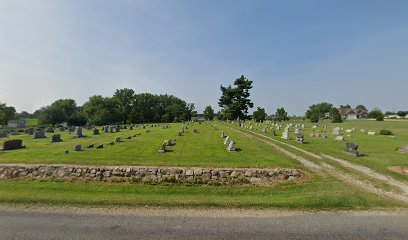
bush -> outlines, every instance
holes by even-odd
[[[384,121],[384,117],[385,116],[381,115],[376,117],[376,121]]]
[[[381,135],[393,135],[393,133],[389,130],[383,129],[378,133]]]

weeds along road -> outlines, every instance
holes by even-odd
[[[304,240],[313,239],[358,239],[362,240],[367,239],[373,240],[378,239],[405,239],[408,235],[408,213],[363,212],[311,213],[260,213],[256,210],[234,210],[239,213],[232,213],[228,210],[197,210],[193,209],[155,210],[142,210],[132,215],[127,211],[111,214],[106,212],[102,214],[85,212],[76,213],[24,210],[0,210],[0,238],[9,240],[18,239],[85,239],[89,240],[96,239],[187,239],[300,239]]]
[[[306,167],[317,174],[322,173],[327,173],[349,183],[357,186],[375,194],[392,198],[403,202],[408,203],[408,186],[404,183],[391,178],[391,177],[380,174],[366,167],[353,164],[341,159],[336,158],[323,154],[319,155],[278,140],[269,137],[262,134],[247,130],[239,130],[232,127],[227,127],[230,129],[251,138],[256,139],[275,148],[276,149],[298,161]],[[335,165],[330,164],[326,161],[336,162],[348,170],[357,172],[359,176],[354,175],[349,172],[346,172]],[[375,184],[374,180],[387,184],[397,189],[397,190],[389,188],[386,189]],[[307,159],[311,158],[315,160]]]

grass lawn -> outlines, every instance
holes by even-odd
[[[277,132],[278,136],[273,137],[268,128],[268,133],[261,133],[262,126],[257,128],[256,132],[263,134],[281,141],[289,143],[298,147],[318,154],[322,153],[348,160],[348,161],[366,166],[386,174],[391,175],[401,180],[408,180],[408,176],[403,175],[392,171],[387,168],[390,166],[408,166],[408,154],[400,153],[394,149],[408,144],[408,122],[402,121],[383,121],[361,120],[355,120],[351,121],[346,121],[342,123],[333,124],[328,121],[320,121],[318,126],[329,125],[327,133],[318,132],[323,135],[328,135],[327,139],[308,137],[312,133],[319,133],[316,131],[322,128],[315,129],[313,132],[312,123],[305,121],[292,122],[295,123],[305,123],[307,128],[301,132],[305,135],[305,141],[307,144],[302,145],[295,142],[296,135],[292,132],[290,136],[291,140],[285,140],[281,139],[283,128]],[[346,141],[354,142],[359,144],[359,150],[364,156],[356,158],[343,153]],[[345,129],[340,133],[345,137],[345,141],[334,141],[335,135],[332,134],[332,129],[338,126]],[[391,130],[394,135],[388,136],[378,135],[381,129]],[[371,136],[367,134],[367,131],[376,131],[377,135]],[[352,128],[357,129],[352,133],[346,133],[346,129]],[[365,129],[366,133],[361,133],[359,129]],[[347,137],[349,134],[353,137]]]
[[[143,129],[138,127],[132,131],[124,130],[119,133],[103,133],[98,136],[93,136],[91,131],[84,130],[83,134],[89,136],[81,139],[71,139],[73,135],[65,132],[60,135],[64,142],[56,143],[49,143],[50,134],[45,134],[49,137],[42,139],[33,139],[30,135],[11,136],[10,138],[22,139],[26,149],[0,152],[0,163],[53,163],[76,164],[115,165],[139,165],[182,166],[223,167],[288,167],[295,168],[300,166],[297,162],[266,145],[252,140],[233,131],[226,132],[236,144],[237,152],[228,152],[223,144],[224,139],[220,137],[221,130],[213,130],[208,123],[188,125],[188,129],[183,136],[175,137],[182,124],[171,124],[170,128],[163,130],[161,126]],[[117,137],[121,137],[125,142],[117,143],[113,146],[107,146],[103,149],[85,149],[88,144],[105,144],[112,141]],[[157,152],[162,142],[171,138],[177,138],[176,145],[168,148],[169,152],[162,154]],[[76,144],[82,144],[83,152],[73,152],[72,150]],[[143,134],[130,140],[124,138],[139,133]],[[62,152],[66,149],[71,152],[66,155]],[[151,129],[151,133],[145,133],[145,129]],[[194,127],[199,133],[193,132]]]
[[[248,208],[276,208],[299,209],[329,210],[338,209],[358,209],[381,208],[403,207],[403,205],[390,199],[376,196],[331,178],[320,178],[315,176],[304,183],[285,183],[272,187],[248,186],[220,187],[210,186],[164,185],[114,184],[54,182],[46,181],[20,181],[12,180],[0,181],[0,204],[18,204],[31,205],[35,204],[52,205],[62,205],[92,207],[125,206],[129,207],[144,206],[183,207],[225,207]]]

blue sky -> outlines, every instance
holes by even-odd
[[[104,1],[100,0],[0,0],[0,102],[5,102],[21,110],[33,111],[60,98],[72,98],[82,105],[90,96],[98,94],[110,97],[117,88],[132,88],[137,92],[166,93],[175,95],[189,102],[194,102],[198,111],[202,111],[207,104],[218,109],[217,102],[220,95],[219,85],[229,85],[242,74],[254,82],[252,97],[255,106],[264,107],[270,114],[283,105],[290,114],[302,115],[310,104],[326,101],[335,104],[363,104],[370,108],[379,107],[384,110],[408,110],[407,98],[408,86],[408,1],[376,1],[372,0],[336,1],[325,0],[319,1],[195,0]]]

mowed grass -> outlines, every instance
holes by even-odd
[[[28,135],[12,136],[7,139],[22,139],[26,149],[10,151],[0,151],[0,163],[50,163],[104,165],[123,165],[178,166],[226,167],[288,167],[295,168],[300,166],[297,162],[266,145],[235,132],[224,130],[236,144],[237,152],[228,152],[223,143],[224,139],[220,137],[221,130],[213,130],[208,123],[196,123],[188,125],[183,136],[176,136],[183,124],[171,124],[170,128],[164,130],[161,126],[153,127],[149,124],[146,129],[138,128],[131,130],[124,130],[118,133],[102,133],[98,136],[93,136],[91,131],[84,130],[83,134],[89,137],[78,139],[72,139],[73,135],[66,132],[60,133],[64,142],[56,143],[49,143],[51,134],[47,132],[47,138],[41,139],[34,139]],[[157,152],[163,141],[171,138],[176,138],[176,146],[167,147],[169,151],[163,154]],[[105,149],[86,149],[89,144],[105,144]],[[124,141],[107,147],[106,143],[113,141],[119,136]],[[76,144],[82,144],[83,151],[77,152],[72,151]],[[141,136],[136,137],[129,140],[125,138],[136,134],[141,132]],[[69,150],[70,154],[63,154],[64,150]],[[193,133],[193,129],[197,129],[197,133]],[[152,131],[146,134],[147,129]]]
[[[12,180],[0,181],[0,204],[47,205],[55,205],[94,207],[108,207],[112,206],[125,207],[150,206],[171,207],[223,207],[246,208],[274,208],[297,209],[325,210],[342,209],[362,209],[404,207],[402,204],[390,199],[376,196],[331,178],[322,178],[314,176],[304,183],[284,183],[272,187],[250,186],[219,187],[211,186],[163,185],[117,184],[85,183],[77,182],[21,181]]]
[[[305,135],[305,140],[306,144],[302,145],[295,142],[296,135],[293,132],[295,127],[291,127],[290,140],[281,139],[283,128],[277,132],[278,136],[273,137],[269,128],[267,133],[261,133],[263,126],[257,128],[256,132],[263,134],[283,142],[289,143],[306,150],[319,154],[323,153],[369,167],[383,173],[391,175],[401,180],[408,180],[408,177],[392,171],[387,168],[390,166],[408,166],[408,154],[396,151],[396,148],[408,145],[408,121],[380,121],[364,120],[358,120],[346,121],[342,123],[333,124],[328,121],[320,121],[318,126],[329,125],[326,133],[318,131],[322,128],[312,129],[312,123],[305,121],[294,121],[291,123],[304,123],[307,128],[301,132]],[[347,141],[357,143],[359,146],[358,150],[363,156],[357,158],[344,154],[345,145]],[[336,127],[345,128],[341,133],[345,137],[345,141],[336,141],[333,139],[337,136],[332,134],[332,129]],[[391,130],[394,134],[391,136],[378,135],[381,129]],[[316,138],[312,138],[308,135],[312,133],[317,133],[328,136],[328,139]],[[368,131],[373,131],[377,133],[375,136],[367,135]],[[346,133],[346,129],[351,129],[355,127],[355,131],[351,133]],[[365,133],[360,132],[361,128],[367,131]]]

